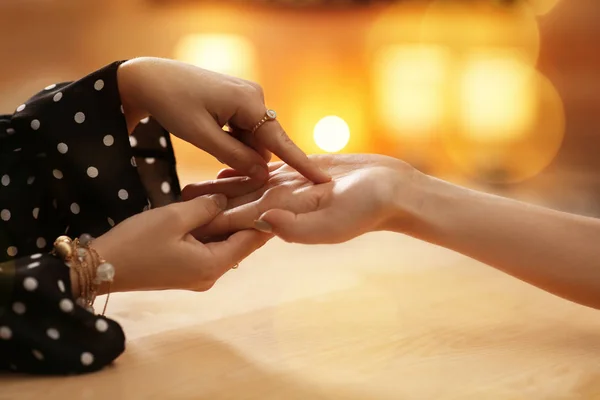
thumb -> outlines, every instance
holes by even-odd
[[[200,196],[190,200],[171,205],[176,210],[178,219],[181,223],[180,227],[186,232],[189,232],[197,228],[210,222],[227,207],[227,198],[222,194],[214,194],[207,196]]]
[[[335,238],[330,236],[332,231],[329,227],[330,224],[324,210],[315,211],[303,214],[295,214],[290,211],[277,209],[273,209],[264,213],[254,224],[254,229],[267,233],[272,233],[279,237],[287,242],[291,242],[307,244],[314,244],[331,243],[335,242]]]

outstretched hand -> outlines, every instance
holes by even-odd
[[[265,232],[272,232],[286,241],[311,244],[344,242],[367,232],[386,229],[391,219],[397,218],[394,206],[398,186],[409,184],[416,172],[411,166],[394,158],[377,155],[320,155],[310,157],[313,162],[333,177],[331,182],[315,185],[290,167],[280,162],[269,164],[270,176],[266,184],[240,176],[233,170],[222,170],[217,180],[189,185],[183,189],[183,198],[188,199],[211,193],[223,193],[229,198],[228,209],[209,224],[195,231],[194,235],[198,238],[231,233],[252,227]]]

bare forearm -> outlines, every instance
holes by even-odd
[[[560,212],[504,198],[466,189],[426,176],[422,176],[414,181],[415,199],[419,199],[409,212],[415,221],[409,233],[419,238],[463,254],[478,260],[520,279],[564,298],[595,308],[600,308],[600,220]]]

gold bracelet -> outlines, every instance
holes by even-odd
[[[77,278],[80,292],[76,301],[80,306],[85,307],[89,312],[94,312],[94,304],[100,285],[105,282],[108,283],[107,298],[101,315],[105,314],[106,309],[110,295],[110,287],[114,279],[115,271],[113,265],[101,258],[95,249],[91,246],[93,239],[90,235],[84,234],[80,238],[72,239],[67,236],[59,236],[54,243],[54,249],[51,254],[57,255],[64,261],[67,266],[75,271]]]

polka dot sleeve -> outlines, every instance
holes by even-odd
[[[125,339],[120,326],[110,319],[96,316],[75,304],[70,289],[69,269],[58,259],[48,254],[55,238],[63,234],[76,238],[85,232],[98,237],[129,216],[179,200],[180,192],[170,135],[152,118],[142,120],[132,135],[128,135],[117,84],[117,69],[120,63],[114,63],[75,82],[52,84],[18,107],[12,115],[0,115],[0,264],[0,368],[29,373],[77,373],[96,370],[110,363],[122,353]]]
[[[89,372],[100,369],[111,362],[124,351],[125,338],[122,329],[115,321],[99,316],[95,316],[75,304],[70,289],[69,271],[59,259],[39,253],[0,264],[0,288],[3,298],[0,308],[0,368],[21,372],[41,374],[63,374]]]

